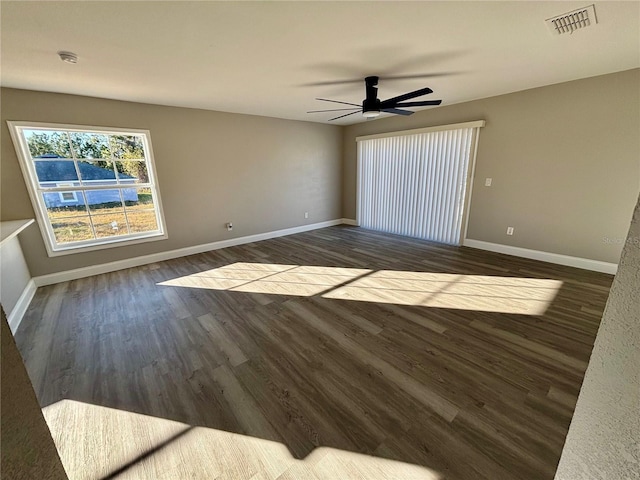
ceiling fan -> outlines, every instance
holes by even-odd
[[[315,100],[351,105],[356,108],[347,108],[311,111],[306,113],[334,112],[341,111],[351,111],[348,113],[329,119],[331,121],[361,112],[364,117],[369,118],[374,118],[380,115],[381,112],[391,113],[401,115],[410,115],[415,112],[397,107],[407,107],[430,106],[440,105],[442,100],[433,100],[409,102],[405,101],[418,97],[433,93],[431,89],[427,87],[382,101],[377,98],[379,76],[369,76],[365,78],[366,97],[363,101],[361,106],[354,103],[318,98]]]

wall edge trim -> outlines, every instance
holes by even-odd
[[[23,291],[17,301],[14,307],[7,317],[7,320],[12,333],[15,334],[37,290],[37,285],[34,279],[32,277],[26,285]]]
[[[568,266],[615,275],[617,271],[618,265],[613,263],[553,253],[494,243],[470,239],[463,240],[463,246],[505,254],[515,256],[557,264]]]
[[[344,224],[354,226],[359,226],[357,220],[346,218],[342,218],[342,224]]]
[[[336,219],[316,223],[256,234],[187,247],[141,256],[95,265],[38,276],[32,279],[37,287],[49,285],[129,268],[172,259],[219,249],[290,235],[342,224],[348,219]]]

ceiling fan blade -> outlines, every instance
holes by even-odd
[[[357,107],[361,107],[361,105],[347,102],[338,101],[320,98],[316,98],[316,100],[325,101],[330,102],[343,104],[356,106]]]
[[[390,113],[407,116],[413,114],[414,112],[412,111],[399,109],[393,108],[381,108],[382,113],[383,112]]]
[[[332,118],[327,121],[332,121],[338,119],[351,115],[356,114],[354,113],[359,113],[359,111],[354,111],[356,112],[347,113],[347,114]]]
[[[407,80],[412,79],[433,78],[456,75],[458,72],[434,72],[432,73],[421,73],[405,75],[384,76],[380,76],[380,80],[388,81],[391,80]]]
[[[403,75],[383,75],[379,76],[379,81],[408,80],[412,79],[433,78],[456,75],[460,72],[435,72],[433,73],[422,73]],[[322,86],[328,86],[350,84],[360,84],[362,81],[362,77],[357,78],[331,81],[313,82],[298,85],[303,87]]]
[[[356,109],[355,107],[353,108],[331,109],[323,110],[309,111],[305,113],[315,113],[328,112],[343,111],[347,111],[360,110],[361,108],[362,107],[357,107]]]
[[[381,108],[392,107],[396,104],[400,102],[421,96],[429,94],[433,92],[430,88],[427,87],[411,92],[395,97],[385,100],[381,104]]]
[[[431,100],[429,101],[405,102],[395,104],[395,107],[408,107],[429,106],[440,105],[442,102],[442,100]]]

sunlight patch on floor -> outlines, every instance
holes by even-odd
[[[372,270],[347,268],[252,263],[240,262],[158,283],[161,285],[256,293],[282,295],[309,296],[317,295],[332,288],[350,281],[360,276],[370,273]]]
[[[303,460],[293,458],[286,446],[278,442],[210,428],[194,427],[178,422],[71,400],[62,400],[43,409],[43,413],[50,429],[64,466],[70,479],[96,479],[119,478],[146,479],[178,479],[183,478],[206,479],[216,478],[251,479],[304,478],[331,479],[384,479],[391,478],[437,480],[442,478],[440,474],[426,467],[322,446],[315,449]]]
[[[306,296],[320,295],[325,298],[343,300],[398,304],[429,307],[531,315],[543,315],[562,285],[562,281],[546,279],[383,270],[377,271],[353,268],[289,265],[238,262],[233,264],[161,282],[158,285],[281,295]]]
[[[543,315],[562,285],[561,281],[547,279],[451,274],[420,272],[386,271],[378,271],[321,295],[326,298],[442,308],[533,315]]]

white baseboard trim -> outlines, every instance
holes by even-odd
[[[30,279],[12,310],[7,317],[8,322],[11,332],[15,334],[22,320],[24,315],[30,304],[37,289],[34,279]]]
[[[39,287],[77,279],[157,262],[205,252],[218,249],[255,242],[294,234],[337,225],[344,223],[342,218],[317,223],[257,234],[188,247],[142,256],[96,265],[34,277],[35,285]]]
[[[344,224],[354,226],[359,226],[356,220],[352,219],[344,218],[342,218],[342,224]]]
[[[463,245],[469,247],[531,259],[563,265],[615,275],[618,267],[617,264],[594,260],[541,251],[534,250],[518,247],[470,239],[464,239]]]

